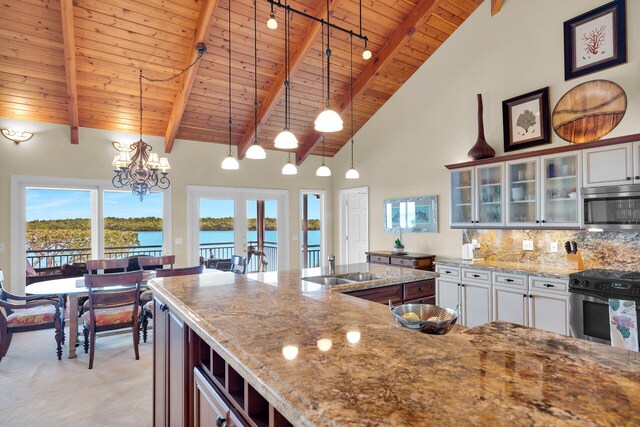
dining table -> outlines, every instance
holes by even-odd
[[[78,298],[88,296],[89,289],[84,285],[84,277],[72,277],[70,278],[62,278],[43,281],[26,286],[25,293],[33,295],[68,295],[69,305],[69,331],[67,339],[68,343],[68,358],[72,359],[77,357],[76,349],[78,342],[79,327],[78,306]],[[141,289],[146,289],[146,282],[155,277],[155,271],[151,270],[144,270],[143,279],[141,285]],[[211,269],[204,269],[204,274],[210,274],[221,273],[221,270]],[[104,289],[115,290],[123,287],[117,286],[111,286]]]

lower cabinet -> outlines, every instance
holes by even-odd
[[[436,279],[436,304],[439,306],[453,309],[461,303],[460,292],[460,283],[442,279]],[[461,321],[457,322],[461,324]]]
[[[569,335],[569,296],[541,292],[539,291],[530,291],[529,306],[529,326],[535,328],[557,333],[565,335]]]
[[[243,425],[236,415],[230,409],[223,398],[199,368],[194,368],[194,387],[193,392],[194,413],[193,426],[198,427],[218,426],[233,427]]]
[[[462,324],[471,327],[478,326],[491,321],[491,287],[490,285],[467,282],[461,284],[461,302]]]
[[[528,315],[528,309],[529,301],[528,294],[524,291],[501,286],[493,286],[493,320],[500,320],[526,326],[529,324]]]
[[[404,303],[414,303],[435,304],[435,279],[424,280],[400,284],[380,287],[348,292],[346,294],[379,303],[387,304],[391,301],[393,305]]]

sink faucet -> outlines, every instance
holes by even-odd
[[[328,260],[330,268],[330,275],[335,275],[335,255],[331,254],[328,256]]]

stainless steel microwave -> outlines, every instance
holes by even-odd
[[[582,188],[583,210],[583,224],[584,228],[592,228],[606,230],[640,230],[640,184],[630,185]]]

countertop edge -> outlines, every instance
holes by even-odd
[[[522,267],[518,267],[515,263],[507,263],[512,265],[503,266],[491,265],[486,265],[484,260],[480,261],[467,261],[460,259],[436,259],[435,265],[467,268],[471,268],[515,274],[522,274],[532,276],[554,278],[568,280],[570,274],[579,270],[568,270],[561,272],[539,271],[531,271],[536,268],[544,268],[544,266],[531,265],[527,264],[522,264]]]

